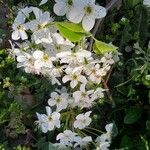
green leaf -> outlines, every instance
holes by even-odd
[[[85,31],[80,24],[76,24],[67,22],[62,22],[58,23],[59,25],[70,30],[74,32],[87,33]]]
[[[140,3],[142,1],[140,0],[128,0],[128,3],[130,7],[134,7]]]
[[[117,47],[111,44],[107,44],[107,43],[96,40],[94,44],[94,47],[93,48],[95,53],[98,54],[103,54],[109,52],[115,52],[117,49]]]
[[[72,42],[77,42],[81,40],[86,34],[78,32],[73,32],[73,31],[66,28],[58,24],[57,23],[58,30],[59,28],[60,33],[63,37],[68,39]]]
[[[127,148],[125,149],[131,149],[129,148],[133,146],[133,141],[129,136],[125,135],[124,135],[121,140],[120,147],[121,148],[125,148],[123,149]]]
[[[124,119],[124,123],[127,124],[132,124],[136,122],[141,116],[143,109],[139,107],[134,107],[129,109],[128,108],[127,113]]]

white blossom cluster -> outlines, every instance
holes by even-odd
[[[143,0],[143,5],[148,6],[146,7],[150,7],[150,0]]]
[[[106,76],[111,67],[114,62],[112,53],[107,53],[100,57],[96,58],[93,53],[87,50],[80,45],[76,45],[58,33],[57,27],[53,23],[53,18],[51,18],[49,12],[44,12],[36,7],[25,7],[19,11],[17,17],[16,17],[12,27],[13,28],[12,37],[13,40],[20,40],[20,42],[11,43],[12,47],[11,52],[12,56],[17,60],[17,68],[23,68],[26,73],[29,73],[46,76],[51,80],[51,83],[63,87],[60,89],[55,89],[55,91],[50,94],[50,98],[48,100],[48,106],[46,106],[46,114],[37,113],[38,120],[37,123],[43,133],[64,127],[63,115],[69,116],[69,123],[67,125],[65,130],[57,135],[56,140],[60,142],[53,145],[63,149],[70,147],[75,148],[80,147],[81,149],[91,142],[93,141],[91,136],[80,135],[80,130],[85,130],[91,123],[93,119],[89,116],[93,114],[90,110],[98,101],[103,99],[105,90],[101,86],[102,79]],[[58,16],[62,16],[66,14],[68,20],[74,23],[80,23],[82,20],[82,25],[85,30],[88,31],[92,29],[95,23],[95,19],[104,17],[106,14],[106,10],[101,6],[95,5],[95,0],[55,0],[54,11]],[[96,142],[98,146],[97,150],[100,149],[107,150],[110,145],[111,139],[111,135],[113,124],[107,124],[106,129],[107,133],[103,134],[97,138]],[[42,5],[48,1],[44,0],[39,4]]]

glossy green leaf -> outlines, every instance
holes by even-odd
[[[58,24],[57,26],[59,31],[60,31],[60,33],[63,37],[68,39],[73,42],[77,42],[81,40],[85,35],[84,33],[74,32]]]
[[[59,24],[59,25],[70,30],[74,32],[78,32],[85,33],[85,31],[80,24],[76,24],[67,22],[61,22],[57,24]]]
[[[133,107],[133,108],[128,109],[127,113],[124,119],[124,123],[127,124],[133,124],[134,123],[141,117],[142,113],[142,108],[137,107]]]
[[[94,47],[93,48],[95,53],[98,54],[103,54],[109,52],[115,52],[117,49],[117,47],[111,44],[107,44],[107,43],[96,40],[94,44]]]

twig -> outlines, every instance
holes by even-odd
[[[112,107],[115,107],[115,103],[110,92],[105,80],[102,78],[102,83],[105,89],[107,89],[106,92],[106,94],[111,103],[112,103]]]
[[[99,27],[102,23],[103,19],[101,18],[102,19],[98,19],[93,30],[93,34],[92,32],[93,36],[95,36],[97,32]],[[120,0],[112,0],[111,2],[106,5],[106,11],[108,11]],[[89,51],[91,51],[93,46],[93,42],[94,42],[93,38],[91,38],[90,41],[88,48]]]
[[[113,66],[112,66],[109,72],[105,81],[107,85],[108,82],[113,69]]]

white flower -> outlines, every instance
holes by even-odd
[[[143,3],[143,5],[147,5],[145,6],[150,7],[150,0],[144,0]]]
[[[91,123],[92,119],[89,117],[91,113],[91,111],[88,111],[90,112],[86,112],[85,114],[78,114],[80,115],[76,116],[76,119],[73,125],[74,125],[75,128],[83,129],[89,125]]]
[[[99,148],[98,146],[96,150],[109,150],[108,146],[109,147],[110,147],[110,143],[108,142],[103,142],[99,144]]]
[[[48,104],[51,106],[55,106],[56,104],[57,109],[56,107],[56,111],[58,111],[58,112],[62,110],[67,108],[68,104],[67,99],[68,101],[68,94],[66,93],[62,93],[59,95],[58,93],[54,92],[51,93],[51,97],[48,101]]]
[[[103,66],[111,65],[114,64],[113,56],[111,52],[109,53],[105,53],[103,57],[101,59],[102,64],[103,62]]]
[[[50,68],[54,67],[53,66],[52,60],[53,60],[48,54],[43,52],[44,51],[37,50],[35,52],[34,50],[33,56],[35,60],[34,64],[35,68],[40,69],[43,67]]]
[[[19,40],[21,38],[23,40],[29,39],[28,38],[28,36],[27,36],[25,24],[24,25],[26,17],[28,17],[29,13],[33,10],[29,7],[24,7],[26,8],[22,9],[19,11],[17,16],[12,26],[12,27],[14,31],[12,33],[12,39],[15,40]]]
[[[48,44],[52,43],[52,40],[50,30],[46,28],[42,28],[44,29],[41,29],[37,31],[36,31],[32,34],[32,38],[35,42],[37,44],[44,43]]]
[[[11,36],[13,40],[19,40],[21,38],[23,40],[29,39],[28,38],[27,34],[25,30],[26,30],[24,26],[23,22],[19,21],[21,22],[14,22],[14,25],[13,23],[12,27],[14,31],[12,32],[12,36]]]
[[[105,127],[105,128],[107,132],[102,134],[101,136],[97,137],[96,142],[98,143],[99,147],[98,146],[97,150],[105,149],[103,150],[109,150],[108,147],[110,146],[112,133],[113,127],[113,123],[109,123],[111,124],[107,124]]]
[[[53,42],[47,45],[44,45],[45,48],[50,50],[52,56],[56,56],[57,53],[65,51],[71,51],[71,47],[72,49],[75,45],[68,40],[65,40],[59,33],[55,33],[51,35],[52,37]]]
[[[62,75],[64,66],[55,66],[57,67],[53,67],[50,71],[49,69],[48,75],[50,78],[53,85],[56,84],[61,85],[61,84],[59,80],[58,81],[57,76],[58,78],[62,76],[60,75]]]
[[[72,146],[72,141],[73,143],[77,134],[73,132],[70,130],[66,130],[62,133],[59,133],[56,138],[56,140],[60,140],[60,143],[64,144],[66,146]]]
[[[39,5],[40,6],[46,3],[47,3],[48,0],[42,0]]]
[[[83,28],[87,31],[90,31],[93,27],[95,23],[95,19],[97,19],[102,18],[106,16],[106,10],[105,8],[101,6],[95,5],[95,0],[78,0],[74,1],[74,6],[70,11],[68,17],[69,20],[74,23],[80,23],[82,20],[82,24]]]
[[[38,118],[38,121],[35,122],[38,123],[39,129],[40,127],[43,133],[49,132],[48,131],[48,127],[47,120],[47,116],[44,114],[42,114],[36,113]]]
[[[85,85],[83,83],[80,87],[80,90],[79,91],[75,91],[73,94],[73,97],[76,105],[82,108],[87,108],[91,107],[93,103],[93,99],[90,98],[90,95],[95,91],[93,90],[86,91],[85,89]]]
[[[67,17],[70,10],[73,6],[73,0],[55,0],[56,3],[53,8],[55,14],[59,16],[64,16],[66,14]]]
[[[34,61],[35,61],[33,57],[31,57],[33,56],[28,53],[23,52],[21,53],[17,53],[16,57],[17,56],[18,65],[17,63],[17,68],[24,67],[25,72],[28,73],[34,73],[39,74],[39,70],[35,68],[34,67]]]
[[[102,93],[106,90],[100,87],[98,88],[97,88],[91,96],[92,99],[94,100],[100,98],[98,99],[103,98],[104,98],[104,93]]]
[[[90,142],[92,142],[92,140],[91,136],[87,136],[83,138],[82,138],[78,136],[78,137],[75,138],[75,142],[77,143],[74,144],[74,148],[78,146],[79,144],[81,148],[83,148]]]
[[[68,68],[64,71],[68,74],[66,75],[62,78],[63,83],[65,83],[69,81],[71,81],[70,84],[71,88],[72,88],[76,87],[78,83],[81,83],[86,84],[87,82],[87,80],[85,76],[81,75],[81,72],[73,72],[71,68],[68,67]]]
[[[35,7],[31,7],[33,11],[36,18],[36,19],[33,20],[25,24],[25,26],[26,28],[31,30],[33,33],[32,37],[35,41],[36,44],[43,43],[41,42],[47,43],[51,43],[52,41],[50,34],[50,30],[45,26],[47,25],[54,20],[50,17],[50,13],[46,11],[46,12],[43,13],[41,10]]]
[[[76,52],[69,51],[61,52],[56,55],[56,57],[61,59],[60,62],[61,63],[67,63],[71,65],[72,64],[79,64],[85,61],[86,58],[87,60],[91,59],[91,54],[92,56],[91,52],[81,49]]]
[[[59,121],[60,117],[60,113],[56,112],[51,113],[53,112],[52,111],[50,107],[48,106],[46,106],[47,117],[47,121],[48,131],[52,131],[55,127],[56,126],[58,128],[60,128],[60,119]]]
[[[89,77],[89,81],[90,79],[93,83],[98,84],[101,82],[102,77],[106,75],[107,73],[108,72],[104,69],[108,66],[102,67],[99,65],[101,64],[96,64],[96,65],[92,67],[88,70],[87,69],[86,73]]]

